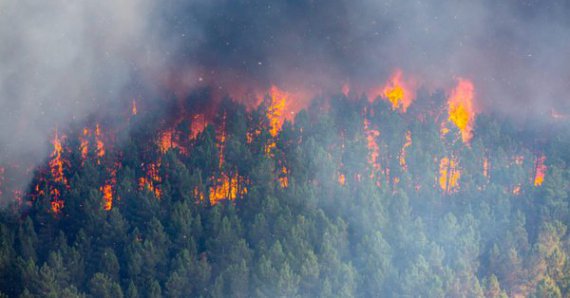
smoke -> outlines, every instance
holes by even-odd
[[[542,113],[568,106],[570,47],[570,5],[563,1],[474,1],[310,0],[270,1],[252,0],[172,1],[124,0],[120,1],[23,0],[0,2],[0,165],[21,160],[40,161],[46,157],[54,128],[62,128],[93,113],[118,115],[119,102],[130,101],[132,96],[153,97],[157,90],[168,89],[183,98],[194,86],[209,85],[223,91],[266,88],[273,83],[289,91],[334,92],[347,82],[359,93],[383,83],[395,68],[401,68],[429,88],[449,87],[458,76],[474,80],[480,109],[492,109],[515,115],[527,112]]]

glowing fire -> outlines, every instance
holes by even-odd
[[[283,188],[287,188],[288,186],[288,170],[284,165],[281,170],[281,171],[280,175],[278,179],[279,179],[280,185]]]
[[[515,186],[514,187],[512,191],[512,194],[516,196],[517,196],[521,194],[521,185],[519,184]]]
[[[136,100],[134,99],[132,100],[131,109],[131,115],[137,115],[138,112]]]
[[[276,137],[285,119],[285,111],[287,106],[287,102],[289,98],[289,94],[281,90],[275,86],[272,86],[269,91],[269,103],[267,113],[267,118],[269,119],[270,129],[270,133],[272,137]]]
[[[162,180],[160,176],[158,171],[159,165],[154,163],[150,163],[147,168],[147,176],[139,178],[139,189],[141,190],[148,189],[154,194],[156,198],[161,198],[161,191],[157,184],[159,184]]]
[[[338,176],[338,183],[343,186],[344,186],[346,182],[346,178],[344,174],[340,173]]]
[[[67,182],[63,172],[64,160],[63,162],[62,155],[63,149],[62,142],[62,138],[60,138],[56,130],[53,142],[54,149],[51,155],[52,159],[49,163],[50,169],[52,175],[53,181],[61,183],[65,183]]]
[[[458,166],[458,162],[454,159],[450,159],[445,157],[440,160],[439,171],[440,175],[439,180],[439,185],[443,191],[449,193],[454,191],[458,189],[459,184],[458,183],[460,176],[460,171]]]
[[[112,187],[110,184],[108,184],[101,187],[100,190],[103,194],[103,209],[107,211],[112,209],[113,200]]]
[[[415,83],[412,79],[404,80],[402,70],[396,69],[392,75],[383,87],[373,90],[369,93],[373,96],[378,96],[380,95],[391,103],[393,110],[399,110],[402,112],[406,112],[408,108],[411,104],[415,98]]]
[[[375,138],[379,137],[380,133],[378,130],[369,128],[369,122],[366,118],[364,121],[364,130],[366,134],[367,139],[367,143],[369,151],[369,155],[368,159],[369,163],[373,166],[374,172],[370,174],[372,179],[375,173],[381,169],[381,167],[378,161],[379,153],[380,155],[380,150]]]
[[[82,132],[82,136],[80,138],[80,150],[82,161],[85,161],[87,158],[89,150],[89,143],[88,139],[87,139],[90,134],[90,132],[88,128],[84,128]]]
[[[197,114],[192,117],[191,130],[190,139],[194,139],[204,130],[208,123],[207,122],[205,118],[204,114]]]
[[[472,132],[476,114],[476,110],[474,104],[474,86],[472,82],[465,79],[459,78],[456,87],[452,90],[449,98],[448,99],[448,107],[449,121],[453,122],[461,132],[463,142],[469,142],[472,137]]]
[[[218,201],[226,199],[234,200],[237,198],[247,194],[247,187],[243,185],[245,185],[245,178],[241,177],[236,173],[231,177],[223,173],[220,178],[216,179],[214,185],[210,187],[209,199],[211,204],[215,205]]]
[[[405,138],[406,140],[401,150],[399,159],[400,165],[404,171],[407,171],[406,154],[406,148],[407,148],[412,145],[412,139],[411,132],[408,130],[406,133]]]
[[[547,172],[547,167],[544,163],[546,159],[545,155],[541,155],[541,156],[537,158],[535,166],[535,171],[534,186],[541,186],[543,183],[545,178],[546,170]]]
[[[490,165],[489,160],[486,156],[483,161],[483,175],[485,178],[489,178],[489,171]]]
[[[98,158],[100,158],[104,157],[105,153],[105,148],[104,144],[102,140],[102,135],[101,131],[100,126],[99,124],[96,124],[95,132],[96,150],[96,154]],[[98,160],[98,163],[100,163],[100,160]]]
[[[172,148],[173,148],[173,139],[172,141],[173,136],[173,132],[172,130],[169,130],[165,131],[160,134],[158,144],[160,152],[164,154],[165,153]]]

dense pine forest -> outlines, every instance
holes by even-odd
[[[492,114],[478,113],[470,132],[450,115],[444,93],[421,93],[409,107],[391,106],[390,100],[341,95],[318,98],[293,117],[285,116],[277,94],[270,94],[254,109],[226,98],[213,109],[201,112],[195,96],[165,109],[134,101],[125,112],[125,127],[111,129],[103,117],[71,126],[75,128],[54,132],[51,156],[33,173],[34,178],[24,193],[16,193],[18,200],[3,208],[0,220],[0,292],[7,297],[372,297],[570,297],[570,246],[568,230],[570,211],[568,207],[570,140],[565,119],[554,119],[547,123],[510,121]],[[7,195],[11,168],[2,170],[0,189]]]

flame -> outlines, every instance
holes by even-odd
[[[173,143],[172,139],[173,135],[173,131],[172,130],[169,130],[162,132],[159,137],[159,141],[158,144],[160,152],[164,154],[165,153],[172,148],[173,148]]]
[[[159,184],[162,180],[159,174],[158,167],[159,169],[159,164],[154,163],[150,163],[147,167],[147,176],[139,178],[139,190],[148,189],[154,194],[156,198],[161,198],[161,191],[157,184]]]
[[[376,139],[380,134],[379,130],[369,128],[369,122],[366,118],[364,121],[364,129],[367,139],[367,143],[369,151],[368,161],[372,166],[374,171],[370,174],[372,179],[374,177],[374,173],[380,170],[381,166],[378,161],[379,153],[380,155],[380,150],[378,145]]]
[[[136,115],[138,114],[137,104],[135,99],[132,100],[131,109],[131,115],[135,116]]]
[[[55,214],[59,214],[63,208],[64,206],[64,201],[59,199],[60,193],[58,189],[53,189],[51,194],[53,198],[53,199],[50,204],[51,204],[51,208],[52,210]]]
[[[345,185],[346,181],[345,175],[341,173],[338,176],[338,183],[343,186]]]
[[[512,194],[516,196],[520,195],[521,191],[521,185],[519,184],[515,186],[514,187],[512,191]]]
[[[489,178],[490,177],[489,173],[490,165],[489,160],[486,156],[483,160],[483,175],[485,178]]]
[[[215,205],[218,201],[226,199],[235,200],[238,196],[240,197],[246,194],[248,190],[246,186],[244,186],[245,182],[245,178],[241,177],[237,172],[231,177],[222,172],[221,178],[216,179],[214,185],[210,187],[209,199],[211,204]]]
[[[103,208],[104,210],[108,211],[112,209],[113,199],[112,187],[110,184],[106,184],[100,188],[100,190],[103,194],[103,199],[104,203]]]
[[[408,108],[411,104],[415,98],[415,83],[412,79],[404,80],[403,73],[401,69],[396,69],[383,87],[377,88],[371,91],[370,94],[375,97],[377,96],[381,96],[386,99],[391,103],[393,110],[399,110],[402,112],[406,112]]]
[[[439,185],[443,191],[449,193],[455,191],[459,186],[458,182],[460,177],[460,171],[458,167],[458,162],[454,159],[450,159],[446,157],[441,159],[439,169],[440,176],[439,179]]]
[[[287,102],[290,96],[289,94],[281,90],[275,86],[272,86],[269,91],[269,104],[266,117],[269,119],[270,129],[270,133],[272,137],[276,137],[285,119],[285,111],[287,106]]]
[[[281,170],[281,171],[280,175],[278,179],[279,179],[280,185],[283,188],[287,188],[288,186],[288,170],[284,165]]]
[[[222,169],[224,162],[225,140],[226,142],[226,114],[225,111],[222,117],[222,122],[219,130],[217,134],[217,145],[219,153],[218,157],[219,159],[219,168]]]
[[[82,131],[82,136],[80,136],[80,149],[81,157],[82,161],[85,161],[87,158],[89,150],[89,143],[88,139],[87,139],[90,134],[90,132],[88,128],[84,128]]]
[[[101,131],[100,126],[99,124],[96,124],[95,132],[96,150],[97,157],[100,158],[104,157],[105,153],[105,148],[104,144],[102,140],[102,135]],[[98,163],[100,163],[100,160],[98,160]]]
[[[51,155],[52,158],[49,163],[50,171],[55,182],[67,184],[67,180],[63,173],[64,161],[62,157],[63,148],[62,143],[63,137],[59,137],[57,130],[55,132],[54,138],[52,142],[54,147],[53,151]]]
[[[541,186],[543,183],[545,178],[546,170],[547,172],[547,167],[544,163],[546,159],[546,155],[541,155],[541,156],[537,158],[535,166],[535,171],[534,186]]]
[[[205,118],[204,114],[197,114],[192,116],[191,130],[190,139],[194,139],[204,130],[208,123]]]
[[[448,99],[448,107],[449,121],[453,122],[461,132],[463,142],[467,143],[471,140],[473,127],[476,114],[476,110],[474,104],[474,86],[472,82],[465,79],[459,78],[456,87],[451,91],[451,95]]]
[[[412,145],[412,140],[411,131],[408,130],[406,133],[405,138],[406,140],[401,150],[399,159],[400,165],[404,171],[407,171],[406,154],[406,148]]]

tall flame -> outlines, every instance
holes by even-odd
[[[285,117],[285,111],[287,106],[287,102],[289,98],[289,94],[281,90],[275,86],[271,86],[269,93],[269,98],[270,100],[267,112],[267,117],[270,123],[270,133],[272,137],[276,137],[284,121]]]
[[[390,102],[393,110],[399,110],[402,112],[406,112],[408,108],[411,104],[415,98],[415,84],[412,79],[404,80],[403,73],[401,69],[396,69],[391,76],[384,86],[371,91],[371,96],[381,96],[386,99]]]
[[[546,155],[542,155],[536,159],[535,171],[534,186],[541,186],[543,183],[545,178],[546,170],[547,172],[547,167],[544,163],[546,159]]]
[[[439,171],[440,172],[439,183],[440,187],[444,192],[449,193],[455,191],[459,186],[458,182],[461,175],[458,165],[457,160],[448,158],[449,157],[445,157],[440,160]]]
[[[106,184],[100,188],[100,190],[103,194],[103,209],[107,211],[111,210],[112,208],[113,200],[112,187],[110,184]]]
[[[452,90],[449,98],[448,99],[448,107],[449,121],[453,122],[461,132],[463,142],[467,143],[472,139],[472,132],[476,114],[476,110],[474,100],[474,86],[472,82],[465,79],[459,78],[456,87]]]
[[[51,155],[52,159],[49,163],[51,173],[54,181],[61,183],[66,183],[66,179],[63,172],[64,160],[63,162],[62,155],[63,151],[62,140],[58,134],[57,130],[56,130],[54,138],[52,142],[54,147],[53,151]]]

